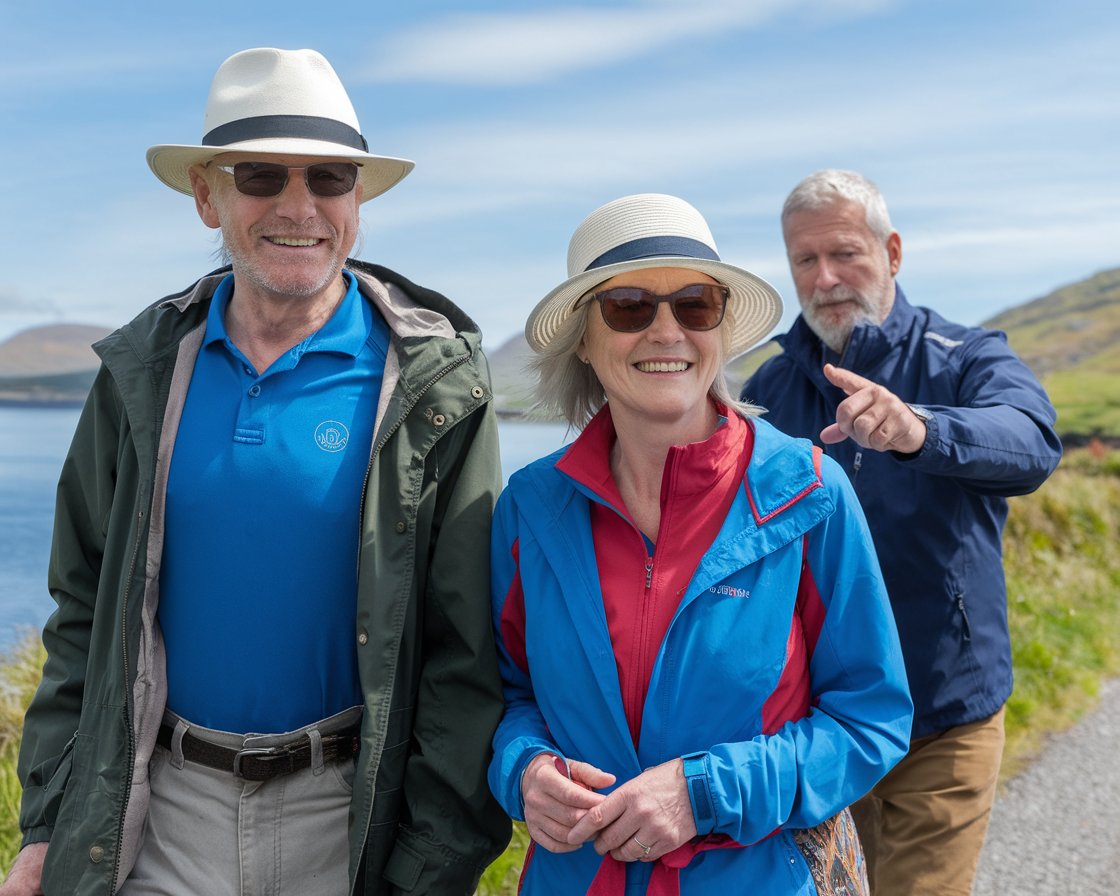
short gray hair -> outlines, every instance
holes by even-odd
[[[848,200],[858,204],[864,209],[867,226],[884,244],[893,231],[884,197],[876,185],[866,177],[854,171],[838,169],[825,169],[814,172],[800,182],[788,196],[782,208],[781,219],[783,231],[788,217],[795,212],[816,210],[839,200]]]
[[[573,429],[582,430],[606,402],[606,393],[591,365],[583,362],[576,353],[586,332],[588,316],[595,301],[588,301],[579,306],[567,317],[549,343],[530,363],[530,370],[536,374],[537,380],[534,395],[533,416],[552,419],[558,417],[567,422]],[[733,398],[722,370],[716,377],[707,394],[714,400],[746,418],[764,413],[761,407]],[[727,346],[730,330],[721,325],[724,352]]]

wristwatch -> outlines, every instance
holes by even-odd
[[[907,407],[918,417],[924,422],[928,422],[933,418],[933,414],[927,409],[919,405],[907,403]]]

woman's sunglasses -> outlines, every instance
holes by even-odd
[[[656,317],[658,306],[662,303],[668,303],[676,320],[683,328],[694,331],[706,331],[715,328],[722,322],[730,292],[729,288],[720,284],[691,284],[667,295],[659,295],[640,287],[622,286],[609,288],[587,296],[587,301],[599,301],[604,322],[615,331],[629,333],[638,332],[650,326]]]
[[[337,197],[349,193],[355,186],[359,167],[356,163],[340,162],[317,163],[301,168],[266,162],[240,162],[230,166],[215,166],[220,170],[232,175],[236,189],[244,195],[261,198],[280,196],[286,185],[291,171],[303,171],[308,190],[315,195],[323,197]]]

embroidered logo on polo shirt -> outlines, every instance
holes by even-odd
[[[725,585],[714,586],[709,588],[709,592],[721,595],[744,599],[749,598],[750,594],[749,590]]]
[[[319,448],[325,451],[333,453],[343,450],[348,443],[349,433],[345,425],[337,421],[329,420],[319,424],[314,433],[314,439]]]

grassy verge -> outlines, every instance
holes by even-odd
[[[6,872],[19,848],[18,814],[21,789],[16,774],[16,761],[24,712],[38,684],[45,655],[36,633],[29,633],[9,650],[0,652],[0,881]]]
[[[1080,369],[1053,373],[1044,378],[1044,386],[1058,411],[1064,432],[1092,434],[1120,433],[1120,392],[1117,388],[1117,376],[1120,371],[1102,363],[1102,369]]]
[[[1120,675],[1120,553],[1114,547],[1120,529],[1120,453],[1097,448],[1069,452],[1058,470],[1036,494],[1012,500],[1005,541],[1009,607],[1016,689],[1008,705],[1004,779],[1021,770],[1052,733],[1065,729],[1095,705],[1102,681]],[[23,711],[37,683],[43,656],[36,637],[31,637],[6,655],[0,655],[0,868],[6,869],[20,842],[16,827],[19,787],[13,772]],[[523,825],[515,825],[513,840],[505,854],[486,871],[478,896],[503,896],[514,893],[528,840]]]
[[[1120,675],[1120,554],[1116,549],[1116,533],[1120,531],[1120,453],[1090,448],[1070,452],[1052,477],[1035,495],[1013,500],[1005,538],[1005,550],[1015,689],[1008,704],[1007,735],[1003,773],[1005,779],[1019,771],[1051,733],[1067,728],[1096,703],[1101,681]]]

